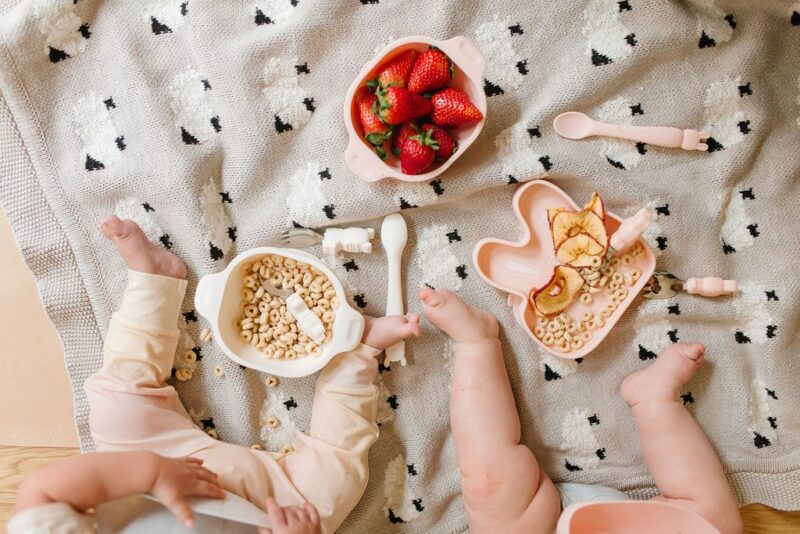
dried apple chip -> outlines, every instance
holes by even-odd
[[[574,267],[599,267],[602,262],[602,256],[605,252],[605,248],[587,233],[578,233],[577,235],[567,238],[558,248],[556,252],[557,259],[564,264],[568,264]]]
[[[557,315],[565,310],[574,300],[584,282],[582,275],[574,267],[559,265],[554,269],[554,273],[550,280],[541,288],[531,290],[529,297],[529,303],[537,314],[547,317]]]
[[[566,211],[566,208],[562,207],[559,207],[555,208],[550,208],[547,210],[548,222],[552,227],[553,220],[556,215],[565,211]]]
[[[604,204],[601,197],[598,193],[594,192],[590,200],[584,207],[584,209],[589,210],[595,213],[599,217],[603,220],[605,220],[605,215]]]
[[[576,213],[564,211],[555,215],[551,224],[551,231],[555,251],[569,238],[577,235],[581,233],[587,234],[603,247],[603,254],[608,246],[608,238],[603,219],[593,211],[584,209]]]

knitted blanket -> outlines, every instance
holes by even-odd
[[[315,377],[279,380],[278,387],[266,387],[264,374],[237,366],[198,334],[206,326],[192,305],[197,278],[221,270],[239,250],[275,243],[280,232],[291,226],[379,226],[383,215],[400,209],[408,221],[410,237],[404,265],[408,309],[421,310],[415,293],[425,284],[450,290],[497,315],[526,443],[554,480],[606,484],[642,498],[654,494],[629,411],[617,392],[624,375],[646,366],[671,342],[697,340],[707,344],[707,362],[680,395],[710,437],[742,502],[758,501],[782,509],[800,509],[800,362],[797,204],[800,200],[800,2],[589,0],[574,3],[476,0],[252,0],[245,2],[200,1],[0,0],[0,197],[49,314],[61,334],[75,396],[75,417],[84,450],[92,449],[82,382],[100,367],[103,336],[126,282],[123,264],[95,227],[110,212],[136,220],[150,237],[186,260],[191,275],[175,366],[192,379],[173,382],[199,425],[226,441],[279,450],[308,425]],[[470,261],[475,241],[488,236],[517,239],[521,234],[510,205],[516,183],[544,175],[582,203],[600,191],[608,209],[624,216],[647,204],[658,214],[646,237],[658,255],[659,268],[686,276],[716,275],[738,280],[743,290],[736,298],[705,299],[682,295],[666,301],[636,301],[600,347],[579,363],[544,354],[514,322],[504,295],[482,282]],[[364,183],[350,173],[342,160],[347,141],[342,115],[344,93],[362,65],[392,36],[470,37],[487,56],[488,121],[479,139],[441,178],[428,183]],[[371,478],[363,499],[342,527],[342,532],[455,532],[467,528],[447,414],[451,350],[445,337],[428,324],[422,337],[407,343],[409,365],[380,369],[380,437],[370,454]],[[579,110],[609,122],[705,129],[712,133],[707,154],[606,140],[566,141],[552,132],[552,118],[566,110]],[[326,258],[345,284],[352,304],[367,314],[382,315],[385,303],[386,259],[377,244],[375,253]],[[274,415],[283,423],[275,430],[264,423]]]

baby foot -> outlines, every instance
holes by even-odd
[[[419,296],[424,304],[424,312],[427,318],[456,342],[472,342],[479,341],[489,338],[497,338],[499,334],[499,327],[495,318],[486,311],[475,309],[447,290],[433,290],[427,287],[420,292]]]
[[[701,343],[678,343],[672,345],[659,356],[654,363],[647,368],[633,373],[624,379],[620,391],[621,395],[631,407],[644,400],[669,401],[675,401],[681,388],[695,373],[703,361],[705,348]]]
[[[367,345],[379,350],[383,350],[408,337],[413,336],[417,337],[420,335],[419,316],[412,313],[408,313],[404,316],[396,315],[376,318],[365,315],[365,330],[362,338],[362,342]]]
[[[149,241],[139,226],[133,220],[122,220],[112,215],[107,217],[101,222],[100,229],[104,236],[113,241],[119,254],[130,270],[176,278],[186,279],[187,275],[185,264],[176,256],[164,248],[156,245]]]

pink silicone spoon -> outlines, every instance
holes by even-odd
[[[553,128],[559,135],[568,139],[577,140],[592,136],[602,136],[618,138],[669,148],[675,148],[679,147],[686,150],[692,150],[707,151],[708,145],[703,142],[711,135],[707,132],[702,132],[692,129],[682,130],[678,128],[668,127],[633,126],[608,124],[597,121],[582,113],[573,111],[559,114],[553,121]]]

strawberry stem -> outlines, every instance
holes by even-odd
[[[368,142],[375,146],[379,146],[383,144],[386,140],[386,135],[374,132],[369,134],[365,137]]]
[[[439,145],[437,141],[432,138],[433,130],[432,128],[421,133],[414,135],[408,137],[409,140],[413,140],[418,142],[421,146],[427,146],[435,150],[439,150]]]

